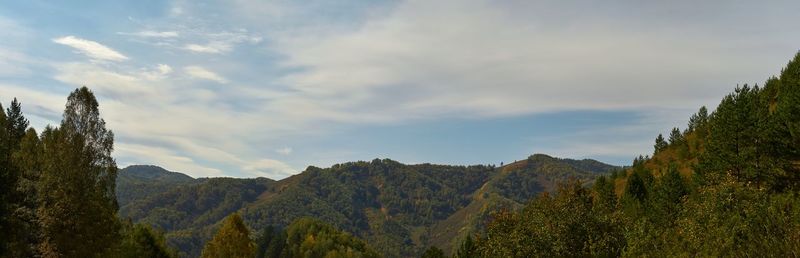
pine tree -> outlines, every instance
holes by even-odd
[[[440,249],[434,246],[432,246],[426,250],[421,257],[422,258],[444,258],[445,256],[443,250]]]
[[[121,246],[116,256],[120,258],[138,258],[142,257],[157,258],[172,258],[177,257],[174,251],[167,247],[164,235],[162,233],[156,232],[149,226],[141,224],[132,225],[128,223],[124,231],[124,237],[122,241]]]
[[[0,140],[0,167],[0,197],[0,232],[3,232],[5,236],[0,238],[0,257],[7,255],[14,256],[25,255],[24,249],[27,247],[24,237],[27,233],[23,229],[25,225],[23,220],[17,212],[21,207],[24,196],[18,190],[18,186],[21,174],[20,170],[13,160],[13,155],[19,148],[20,142],[24,136],[29,124],[27,119],[23,116],[20,103],[15,98],[0,119],[0,126],[2,126]],[[0,113],[2,113],[2,106],[0,106]]]
[[[708,112],[706,107],[702,106],[697,113],[694,114],[690,117],[687,130],[690,132],[693,132],[704,127],[708,120]]]
[[[672,130],[669,137],[669,144],[672,145],[682,144],[684,139],[683,140],[683,135],[680,130],[680,129],[676,127],[672,129]]]
[[[11,240],[11,234],[7,234],[11,229],[11,214],[12,209],[11,204],[14,186],[14,182],[12,182],[10,164],[9,160],[10,152],[9,148],[10,142],[7,131],[8,120],[4,112],[0,112],[0,232],[4,232],[0,236],[0,257],[4,257],[8,255],[8,244]],[[2,111],[2,104],[0,104],[0,111]]]
[[[774,101],[770,102],[774,107],[774,119],[768,138],[773,148],[771,152],[779,164],[776,170],[782,172],[774,178],[775,188],[791,188],[796,189],[800,188],[800,166],[795,162],[800,159],[800,52],[787,65],[781,73],[779,81],[775,82],[777,90],[776,96]]]
[[[6,111],[7,121],[6,125],[7,131],[12,149],[16,149],[19,143],[24,136],[28,128],[29,124],[28,120],[23,116],[21,109],[21,105],[15,97]]]
[[[255,245],[250,238],[250,233],[239,214],[235,213],[226,218],[216,235],[204,247],[201,257],[206,258],[250,258],[255,256]]]
[[[644,179],[640,175],[640,173],[633,172],[628,178],[625,186],[624,193],[627,196],[639,201],[644,201],[647,194],[647,190]]]
[[[654,155],[665,149],[668,145],[664,138],[662,134],[659,134],[655,140],[654,151]]]
[[[593,186],[595,196],[594,197],[594,208],[601,212],[608,212],[612,211],[616,208],[617,200],[616,193],[615,195],[613,180],[609,180],[604,176],[600,176],[595,182]]]
[[[716,181],[722,175],[729,173],[739,180],[746,181],[754,181],[760,172],[758,168],[758,144],[757,136],[759,128],[757,113],[759,87],[751,88],[747,85],[738,88],[723,99],[714,113],[710,122],[709,135],[706,152],[700,157],[699,172],[705,177],[709,177]]]
[[[263,230],[261,235],[256,239],[256,258],[277,258],[281,257],[282,252],[286,245],[286,233],[284,230],[280,230],[271,225],[269,225]]]
[[[36,131],[30,127],[20,142],[19,148],[12,156],[13,162],[20,172],[20,176],[17,185],[17,191],[21,196],[20,203],[16,210],[15,217],[20,221],[16,226],[15,239],[12,243],[12,257],[32,257],[39,256],[36,247],[39,243],[39,231],[38,220],[36,216],[37,202],[37,198],[38,192],[36,187],[41,171],[41,159],[43,156],[43,147]]]
[[[688,194],[688,189],[679,173],[676,164],[670,164],[667,173],[659,178],[658,182],[655,184],[652,197],[650,201],[652,219],[657,223],[671,223],[677,215],[682,197]]]
[[[36,189],[47,189],[38,192],[37,215],[43,238],[38,250],[46,257],[105,257],[115,248],[119,241],[119,222],[116,217],[117,205],[114,191],[117,169],[114,159],[110,155],[113,148],[113,133],[105,129],[105,123],[99,114],[98,103],[91,91],[84,87],[73,91],[68,98],[60,128],[47,127],[42,134],[43,153],[41,163],[42,171]]]

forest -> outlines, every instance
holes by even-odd
[[[800,90],[800,53],[776,77],[768,78],[763,85],[739,85],[712,110],[701,106],[683,130],[673,127],[667,137],[657,135],[652,154],[635,158],[631,166],[619,169],[588,161],[562,160],[535,155],[526,160],[497,168],[490,166],[452,167],[426,164],[410,166],[387,160],[339,164],[327,169],[311,167],[301,174],[281,181],[217,179],[194,180],[176,175],[161,179],[162,188],[171,186],[178,190],[155,195],[127,184],[123,196],[117,196],[119,170],[113,157],[114,133],[106,127],[93,92],[84,86],[69,94],[60,124],[35,131],[24,116],[21,104],[15,99],[0,114],[0,233],[0,257],[167,257],[190,256],[169,243],[166,230],[181,228],[191,239],[204,239],[199,257],[378,257],[383,256],[460,257],[536,257],[745,256],[788,257],[800,256]],[[471,228],[451,247],[426,238],[441,231],[440,222],[458,218],[459,212],[468,212],[475,203],[481,204],[477,223],[457,226]],[[187,191],[211,197],[221,204],[210,210],[192,200],[180,201]],[[297,202],[321,209],[311,214],[292,210]],[[197,238],[187,225],[202,224],[208,236]],[[142,183],[141,179],[126,177],[126,184]],[[151,210],[160,210],[158,217],[141,214]],[[210,187],[202,182],[214,182],[222,187]],[[168,218],[173,220],[148,220],[144,218]],[[265,204],[257,209],[249,203]],[[239,189],[230,193],[220,189]]]

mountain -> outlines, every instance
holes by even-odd
[[[168,243],[180,250],[183,256],[196,257],[224,217],[233,212],[239,212],[253,232],[259,232],[268,226],[284,227],[300,217],[313,217],[365,240],[387,257],[415,257],[432,245],[448,251],[465,236],[483,228],[490,213],[501,208],[515,209],[540,192],[553,190],[559,181],[574,177],[586,182],[618,168],[592,160],[560,159],[537,153],[527,159],[499,167],[479,165],[473,166],[452,166],[427,164],[407,165],[389,159],[343,163],[327,168],[310,167],[300,174],[278,181],[263,178],[251,179],[218,178],[202,179],[191,179],[154,167],[142,167],[126,168],[117,181],[121,215],[134,221],[148,223],[167,232]],[[152,189],[146,194],[138,194],[138,189]]]
[[[121,207],[136,200],[143,200],[153,195],[156,195],[174,187],[181,185],[196,183],[197,180],[187,175],[180,173],[168,171],[160,167],[148,165],[133,165],[120,170],[117,176],[117,184],[116,191],[118,201]]]

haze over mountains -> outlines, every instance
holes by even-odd
[[[552,191],[558,181],[574,178],[588,182],[619,167],[592,160],[560,159],[537,153],[526,159],[499,167],[479,165],[473,166],[453,166],[426,164],[407,165],[389,159],[343,163],[327,168],[310,167],[300,174],[278,181],[265,178],[238,179],[234,178],[194,178],[153,166],[131,166],[121,170],[117,180],[117,192],[121,216],[131,218],[134,222],[149,224],[166,232],[167,242],[180,250],[183,256],[198,257],[205,242],[211,238],[222,220],[231,213],[238,212],[255,233],[268,226],[284,227],[296,219],[304,217],[314,217],[365,240],[387,257],[406,257],[419,256],[428,246],[436,246],[448,252],[466,236],[484,228],[490,212],[505,208],[515,209],[540,192]]]

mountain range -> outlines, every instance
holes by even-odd
[[[327,168],[309,167],[301,173],[278,181],[265,178],[195,178],[155,166],[135,165],[120,170],[117,180],[117,195],[121,216],[137,223],[145,223],[165,232],[168,244],[179,250],[183,257],[197,257],[225,217],[238,212],[256,235],[267,226],[282,227],[301,217],[313,217],[365,240],[387,257],[418,257],[428,246],[435,246],[448,252],[465,237],[481,230],[492,212],[502,209],[514,210],[539,193],[553,190],[560,181],[574,178],[590,184],[596,177],[620,168],[590,159],[578,160],[557,158],[542,154],[535,154],[526,159],[498,167],[485,165],[463,166],[424,164],[408,165],[387,159],[342,163]]]

